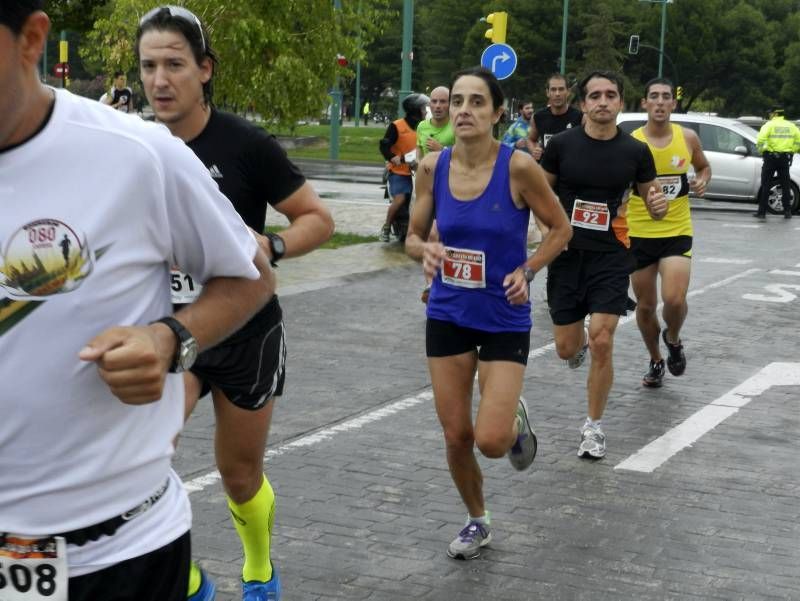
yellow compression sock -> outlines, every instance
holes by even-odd
[[[272,577],[272,567],[270,559],[270,548],[272,528],[274,522],[275,500],[274,492],[265,475],[262,486],[253,498],[242,504],[237,504],[228,497],[228,505],[234,525],[242,542],[244,553],[243,581],[269,581]]]
[[[190,597],[198,592],[201,584],[202,579],[200,569],[194,561],[190,561],[189,583],[188,588],[187,596]]]

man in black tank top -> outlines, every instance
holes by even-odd
[[[573,236],[567,248],[548,268],[547,290],[557,352],[573,369],[581,366],[588,351],[592,358],[587,387],[588,413],[582,428],[578,456],[599,459],[606,455],[606,438],[601,426],[601,421],[613,380],[612,354],[614,333],[620,316],[627,312],[629,276],[633,268],[625,218],[627,198],[632,184],[636,186],[654,219],[662,219],[667,210],[667,201],[655,182],[656,172],[652,155],[647,145],[616,128],[616,117],[622,107],[623,84],[617,74],[596,70],[580,83],[581,107],[587,118],[583,128],[574,128],[551,139],[542,158],[542,168],[571,220]],[[584,320],[590,314],[589,328],[585,331]]]
[[[195,15],[182,7],[171,6],[152,9],[139,23],[136,48],[144,90],[156,116],[202,160],[217,183],[250,228],[274,266],[282,258],[302,255],[321,245],[333,233],[333,221],[326,207],[271,134],[237,116],[217,111],[211,104],[211,85],[217,62],[206,30]],[[200,396],[211,390],[216,416],[216,457],[235,527],[244,546],[243,595],[248,599],[280,599],[280,578],[270,559],[270,542],[274,508],[274,493],[263,472],[263,460],[274,403],[272,399],[283,394],[285,349],[282,313],[275,295],[259,314],[219,346],[201,354],[186,378],[187,418]],[[215,586],[193,563],[188,597],[193,601],[213,600]],[[199,286],[178,271],[173,276],[173,302],[191,302]],[[262,235],[268,204],[290,219],[290,226],[279,234]]]
[[[544,150],[552,137],[557,134],[571,128],[581,126],[583,115],[580,111],[569,105],[569,91],[565,77],[557,73],[550,76],[547,81],[546,92],[548,103],[546,107],[535,112],[532,118],[529,133],[529,138],[532,149],[532,154],[536,160],[540,161]]]

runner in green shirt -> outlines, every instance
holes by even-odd
[[[430,106],[432,117],[420,123],[417,129],[417,147],[418,161],[422,159],[428,152],[440,150],[444,147],[453,145],[455,141],[454,134],[449,118],[449,89],[441,86],[434,89],[430,95]]]

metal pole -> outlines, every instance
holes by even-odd
[[[340,89],[340,78],[337,71],[333,88],[331,91],[331,116],[330,121],[331,127],[329,157],[332,160],[337,160],[339,156],[339,135],[341,108],[342,93]],[[337,21],[337,14],[341,9],[341,0],[334,0],[334,20]]]
[[[355,100],[354,113],[354,123],[355,127],[359,127],[361,115],[360,81],[361,79],[361,67],[360,58],[358,58],[356,62]],[[359,54],[361,50],[361,34],[360,25],[359,25],[358,48]],[[359,0],[358,7],[358,15],[361,16],[362,0]]]
[[[663,64],[664,48],[665,38],[666,24],[667,4],[667,0],[662,0],[661,30],[659,58],[658,77],[662,77],[663,71]]]
[[[402,102],[411,92],[412,61],[413,57],[412,51],[413,45],[413,26],[414,4],[413,0],[404,0],[403,17],[402,58],[401,83],[399,92],[398,103],[398,116],[405,116],[402,107]]]
[[[560,73],[564,75],[566,71],[566,51],[567,31],[569,4],[569,0],[564,0],[563,2],[562,35],[560,65]]]

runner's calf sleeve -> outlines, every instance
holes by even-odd
[[[188,598],[197,593],[201,585],[202,579],[200,569],[194,561],[190,561],[189,582],[188,590],[187,594]]]
[[[274,492],[265,475],[261,487],[254,497],[242,504],[238,504],[228,497],[228,505],[234,525],[242,543],[244,554],[243,580],[267,582],[272,578],[272,567],[270,559],[270,548],[272,529],[274,521],[275,501]]]

